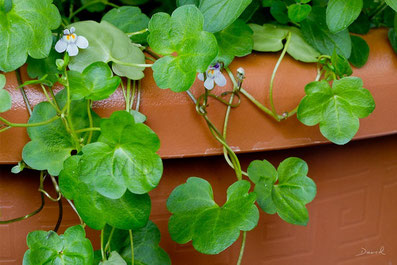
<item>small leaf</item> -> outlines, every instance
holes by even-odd
[[[352,65],[353,65],[358,68],[359,68],[365,65],[368,59],[369,55],[370,49],[366,41],[360,37],[356,36],[351,36],[352,44],[352,53],[349,59]]]
[[[335,80],[332,89],[326,81],[313,82],[308,84],[305,89],[306,95],[299,104],[297,115],[298,119],[304,124],[308,126],[313,126],[319,123],[321,133],[329,140],[336,144],[343,145],[350,141],[358,131],[359,127],[359,118],[366,118],[375,108],[375,103],[369,91],[363,88],[363,84],[361,79],[356,77],[346,77],[339,80]]]
[[[270,10],[271,15],[275,18],[278,23],[283,24],[287,24],[289,20],[288,14],[288,10],[286,5],[287,4],[280,0],[277,0],[272,3]]]
[[[120,254],[115,251],[112,251],[109,256],[108,260],[100,262],[99,265],[127,265],[127,264],[124,259],[120,256]]]
[[[306,225],[309,219],[308,213],[305,205],[313,200],[316,194],[316,185],[311,179],[307,177],[308,168],[306,162],[298,158],[291,157],[283,161],[280,165],[277,170],[266,160],[261,161],[257,160],[252,162],[248,168],[248,173],[249,177],[255,184],[255,191],[258,196],[258,203],[262,210],[269,214],[277,213],[286,222],[298,225]]]
[[[360,14],[363,7],[363,0],[330,0],[327,7],[326,16],[326,21],[329,28],[331,32],[336,33],[346,29],[349,25],[353,23],[353,21],[357,19]]]
[[[147,119],[145,115],[139,112],[134,110],[130,110],[130,114],[133,116],[136,123],[144,123],[146,120]]]
[[[235,56],[240,57],[246,56],[252,52],[253,46],[253,32],[249,26],[242,20],[238,19],[231,25],[225,29],[215,34],[218,43],[219,49],[218,55],[214,60],[223,62],[224,66],[228,66],[233,60]]]
[[[37,127],[31,127],[27,129],[31,141],[26,144],[22,153],[23,160],[32,168],[38,170],[47,170],[52,175],[57,176],[63,167],[63,162],[70,156],[72,151],[76,149],[76,144],[70,134],[66,129],[60,118],[49,124]],[[89,127],[89,123],[86,104],[86,101],[72,101],[71,106],[71,113],[69,114],[75,130],[83,129]],[[49,102],[42,102],[35,107],[28,123],[34,123],[46,121],[57,115],[55,110]],[[66,102],[66,91],[62,90],[55,97],[61,109],[62,109]],[[88,133],[82,133],[77,135],[84,140],[88,137]],[[99,117],[93,111],[94,124],[97,124]],[[93,139],[96,139],[98,133],[95,133]]]
[[[193,84],[196,78],[198,72],[205,72],[218,53],[218,47],[215,36],[208,32],[203,31],[204,18],[198,9],[192,5],[187,5],[178,8],[174,11],[171,17],[165,13],[157,13],[151,19],[149,25],[150,34],[148,38],[149,46],[156,52],[165,56],[155,62],[153,66],[153,75],[157,85],[163,89],[169,88],[173,91],[180,92],[188,90]],[[176,52],[177,56],[172,55]]]
[[[82,73],[75,71],[69,71],[68,73],[70,88],[71,96],[72,100],[86,99],[95,100],[93,101],[102,100],[108,98],[112,94],[113,94],[120,84],[121,80],[119,76],[114,76],[111,70],[107,64],[102,62],[96,62],[87,67]]]
[[[277,51],[281,50],[284,46],[283,41],[287,36],[289,31],[291,34],[291,39],[287,51],[294,59],[305,62],[317,62],[320,55],[321,54],[317,51],[304,40],[301,32],[298,28],[285,26],[280,26],[268,24],[261,26],[254,24],[249,24],[254,33],[253,37],[254,39],[254,50],[259,51],[266,52],[273,51]]]
[[[124,111],[119,111],[113,113],[109,119],[103,119],[101,123],[101,134],[97,142],[89,144],[83,147],[83,154],[81,160],[81,180],[95,189],[98,193],[111,199],[118,199],[122,197],[127,189],[131,192],[137,194],[143,194],[148,192],[157,186],[161,178],[163,169],[161,158],[156,154],[160,145],[157,135],[148,127],[141,123],[136,123],[132,115]]]
[[[141,12],[140,8],[131,6],[123,6],[119,8],[115,8],[111,10],[103,16],[102,20],[106,21],[112,24],[121,30],[126,33],[132,33],[140,31],[146,29],[148,26],[149,21],[149,17]],[[148,32],[132,36],[131,35],[131,40],[136,43],[146,44],[147,40]]]
[[[85,232],[82,226],[78,225],[67,229],[63,235],[59,236],[53,231],[46,232],[44,231],[38,231],[30,232],[27,237],[27,244],[29,248],[25,253],[23,260],[23,265],[37,265],[54,264],[65,265],[74,264],[89,265],[93,264],[94,256],[93,248],[89,239],[85,238]]]
[[[58,28],[61,22],[61,17],[56,6],[52,4],[52,0],[40,0],[18,1],[12,1],[12,8],[7,12],[0,8],[0,71],[7,72],[13,71],[23,65],[26,61],[28,55],[36,59],[41,59],[47,57],[50,51],[52,43],[52,34],[51,30]]]
[[[304,4],[293,4],[289,6],[288,7],[288,16],[290,20],[296,23],[298,23],[302,21],[307,18],[307,17],[310,13],[312,9],[310,5]]]
[[[239,17],[252,1],[253,0],[201,0],[200,3],[199,8],[202,13],[204,17],[204,30],[213,33],[221,31],[229,26]]]
[[[57,53],[54,48],[50,52],[48,57],[43,59],[34,59],[29,57],[27,61],[28,66],[27,68],[27,72],[30,78],[34,78],[41,79],[46,75],[47,75],[43,83],[48,86],[52,86],[59,80],[60,71],[57,69],[56,60],[62,58],[62,54]]]
[[[0,113],[5,112],[11,109],[12,105],[12,99],[10,95],[7,90],[3,89],[5,86],[6,82],[6,78],[4,75],[0,74]]]
[[[67,198],[74,201],[75,206],[79,214],[85,223],[90,227],[94,229],[102,229],[108,224],[120,229],[137,229],[145,226],[149,218],[151,206],[150,198],[147,194],[141,195],[134,194],[127,191],[120,199],[110,199],[96,192],[92,186],[83,182],[81,175],[81,156],[72,156],[65,161],[64,168],[61,172],[59,178],[59,184],[62,194]]]
[[[390,30],[389,28],[388,36],[390,43],[392,47],[396,54],[397,52],[397,34],[395,30],[396,29],[391,28]]]
[[[257,196],[253,193],[249,193],[250,183],[244,180],[238,181],[229,187],[227,193],[227,201],[221,208],[215,203],[211,186],[206,180],[193,177],[188,179],[186,183],[176,188],[171,194],[167,202],[167,208],[173,214],[169,221],[169,231],[173,240],[181,244],[193,241],[193,247],[198,251],[205,254],[218,254],[234,243],[238,238],[241,231],[250,231],[256,226],[259,218],[259,213],[257,208],[254,203]]]
[[[347,59],[341,55],[337,54],[334,50],[334,52],[331,58],[331,62],[333,66],[335,69],[335,73],[338,77],[349,76],[353,73],[353,72],[349,63]]]
[[[145,64],[145,57],[142,51],[135,45],[131,41],[125,33],[105,20],[100,23],[92,21],[82,21],[70,25],[70,27],[75,27],[77,35],[85,36],[89,42],[89,48],[80,51],[78,56],[71,57],[69,67],[71,70],[81,72],[92,63],[100,61],[106,63],[112,62],[112,69],[116,75],[127,77],[133,80],[141,80],[144,76],[143,72],[144,68],[136,66],[138,64]]]
[[[330,32],[326,24],[325,17],[325,9],[315,6],[310,14],[306,20],[302,21],[301,26],[301,30],[306,41],[321,53],[331,56],[335,49],[338,54],[345,56],[345,58],[349,58],[351,53],[351,41],[350,36],[348,30],[344,30],[337,33]]]

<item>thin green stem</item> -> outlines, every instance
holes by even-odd
[[[91,100],[87,100],[87,110],[89,121],[89,127],[92,128],[93,126],[93,119],[91,109],[92,102]],[[91,130],[90,129],[89,134],[87,141],[87,145],[88,144],[91,142],[93,134],[93,130]]]
[[[136,86],[136,82],[134,79],[132,83],[133,84],[132,89],[130,104],[130,107],[129,107],[131,111],[133,109],[133,105],[135,100],[136,88],[137,90]]]
[[[129,230],[129,234],[131,247],[131,264],[134,264],[134,248],[133,237],[132,230]]]
[[[277,62],[272,74],[270,82],[269,92],[269,96],[271,108],[273,115],[276,119],[276,120],[280,121],[280,118],[276,111],[274,103],[273,94],[274,80],[279,67],[286,53],[290,43],[291,39],[291,32],[289,32],[287,36],[285,45],[283,50],[278,61]]]
[[[81,217],[74,205],[71,200],[67,199],[66,199],[69,204],[74,211],[78,217],[80,221],[80,224],[83,225],[84,223],[84,222]]]
[[[101,232],[100,245],[101,243],[101,250],[102,260],[105,261],[106,259],[104,250],[103,246],[104,242],[104,229],[102,229]]]
[[[110,232],[108,240],[104,250],[105,252],[109,249],[110,251],[110,243],[114,233],[115,229],[115,227],[112,227],[111,232]]]
[[[54,117],[46,121],[35,123],[24,124],[16,123],[9,122],[9,121],[1,117],[0,116],[0,121],[1,121],[8,126],[13,127],[36,127],[46,125],[60,118],[59,116],[54,116]]]
[[[126,66],[137,67],[141,67],[145,68],[147,67],[151,67],[154,65],[152,64],[141,64],[129,63],[118,60],[114,58],[111,58],[111,61],[115,62],[114,63]]]
[[[241,87],[240,92],[245,96],[254,104],[261,110],[268,115],[277,120],[279,120],[280,119],[276,116],[274,114],[271,110],[262,104],[257,100],[247,91],[243,88],[242,89]]]
[[[131,36],[143,34],[149,31],[149,29],[147,28],[136,32],[128,33],[126,33],[128,37],[133,37]]]
[[[157,61],[155,59],[151,57],[145,56],[145,59],[148,60],[152,61],[154,63]]]
[[[0,128],[0,133],[4,132],[12,128],[12,127],[9,126],[1,129]]]
[[[239,256],[238,260],[237,265],[241,265],[242,259],[244,254],[246,239],[246,233],[244,230],[243,235],[243,237],[241,247]]]
[[[383,2],[377,6],[369,15],[369,19],[371,19],[376,16],[378,15],[386,9],[388,5],[387,4],[385,1],[381,1]]]
[[[43,84],[40,84],[40,85],[47,100],[51,105],[57,112],[57,113],[61,113],[61,110],[59,108],[53,101],[49,96],[45,87]]]
[[[129,78],[127,81],[126,97],[126,111],[129,112],[130,110],[131,93],[131,81]]]
[[[69,17],[69,21],[70,20],[75,16],[81,12],[86,9],[90,6],[96,4],[101,3],[105,5],[111,6],[116,8],[120,7],[118,5],[105,1],[101,0],[97,0],[95,1],[87,2],[86,4],[82,6],[74,12],[70,13]]]
[[[101,128],[97,127],[89,127],[91,128],[87,128],[76,130],[75,133],[91,132],[96,131],[101,131]]]
[[[17,79],[19,86],[20,91],[22,95],[24,102],[27,108],[28,112],[31,117],[32,113],[32,108],[28,98],[22,85],[22,79],[21,75],[20,68],[19,68],[15,71]]]
[[[141,80],[138,81],[137,94],[137,98],[135,110],[139,112],[140,107],[141,95],[141,88],[142,84]]]
[[[160,55],[159,55],[151,50],[147,48],[146,50],[145,48],[145,52],[152,56],[152,57],[156,59],[160,59],[161,58]]]

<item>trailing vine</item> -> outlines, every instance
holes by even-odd
[[[368,33],[371,28],[387,27],[390,44],[397,53],[397,2],[393,0],[348,1],[340,0],[263,0],[133,0],[106,1],[100,0],[0,0],[0,72],[16,72],[20,90],[30,116],[28,123],[15,123],[0,116],[0,133],[19,127],[26,128],[30,139],[23,149],[21,162],[11,170],[15,175],[26,169],[37,171],[41,206],[25,216],[0,221],[1,225],[28,219],[43,210],[46,197],[59,204],[59,218],[52,231],[33,231],[27,235],[27,248],[22,264],[130,264],[163,265],[172,264],[168,254],[159,246],[160,233],[156,225],[150,220],[151,200],[148,193],[158,186],[163,172],[163,164],[158,152],[161,140],[145,123],[146,117],[140,110],[142,85],[146,67],[151,69],[158,88],[186,94],[192,101],[192,107],[205,122],[209,132],[222,147],[225,161],[234,171],[236,181],[227,189],[227,201],[221,207],[215,202],[210,181],[194,176],[173,190],[166,202],[170,215],[168,230],[173,240],[181,244],[190,242],[197,251],[206,254],[219,254],[242,237],[242,242],[237,265],[244,264],[245,235],[259,224],[259,211],[278,215],[283,220],[294,225],[305,225],[310,221],[306,205],[316,197],[316,184],[308,175],[308,165],[301,158],[288,157],[276,168],[266,160],[254,160],[246,169],[242,168],[238,155],[228,143],[229,119],[232,111],[237,111],[242,100],[248,100],[270,118],[280,123],[295,116],[303,125],[318,126],[323,136],[337,145],[347,144],[359,131],[359,120],[370,115],[375,110],[375,102],[361,79],[353,76],[352,66],[361,67],[368,61],[369,45],[359,35]],[[275,81],[278,70],[286,55],[300,62],[313,64],[314,80],[305,86],[305,95],[293,109],[280,112],[274,101]],[[268,102],[254,97],[244,86],[246,71],[240,67],[235,74],[229,67],[235,57],[243,57],[255,52],[280,52],[269,82]],[[94,102],[109,98],[119,87],[122,92],[126,107],[106,118],[100,117],[92,108]],[[57,234],[63,215],[62,197],[66,199],[80,220],[80,224],[68,228],[62,236]],[[218,128],[209,118],[209,98],[225,106],[223,128]],[[0,73],[0,114],[12,110],[12,98],[6,89],[6,76]],[[39,86],[46,100],[32,108],[24,90],[31,85]],[[95,252],[84,231],[87,226],[101,231],[100,248]],[[201,95],[196,98],[190,89],[197,79],[202,81]],[[233,88],[218,95],[212,91],[215,86],[224,87],[229,82]],[[57,196],[52,196],[43,188],[46,179],[52,183]],[[29,80],[22,84],[20,69],[26,63]],[[57,83],[64,88],[55,93]]]

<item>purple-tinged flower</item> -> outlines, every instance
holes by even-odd
[[[222,87],[226,85],[227,82],[225,77],[224,76],[221,71],[221,64],[219,63],[214,64],[216,65],[212,65],[207,69],[206,74],[206,80],[203,73],[199,73],[198,76],[199,80],[204,81],[205,78],[204,86],[207,90],[211,90],[214,88],[215,84]]]

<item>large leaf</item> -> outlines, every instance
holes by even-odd
[[[29,248],[26,252],[23,259],[23,265],[45,265],[49,264],[66,265],[72,264],[89,265],[93,264],[94,255],[93,248],[89,239],[85,238],[85,232],[82,226],[78,225],[67,229],[64,234],[60,236],[52,231],[47,232],[45,231],[35,231],[28,234],[27,239],[27,244]]]
[[[167,208],[173,214],[169,221],[169,231],[173,240],[181,244],[187,243],[192,240],[193,245],[196,250],[205,254],[216,254],[221,252],[234,243],[238,238],[241,231],[250,231],[256,226],[259,218],[259,213],[257,208],[254,203],[256,199],[255,193],[249,193],[250,185],[248,181],[242,180],[235,183],[228,188],[227,195],[227,201],[221,208],[215,203],[211,186],[207,181],[199,178],[192,177],[188,179],[186,183],[177,187],[171,194],[167,202]]]
[[[350,1],[342,0],[330,0],[327,7],[326,14],[326,21],[328,26],[331,31],[335,33],[344,30],[357,19],[360,14],[363,7],[363,0],[348,0]]]
[[[127,189],[131,192],[137,194],[143,194],[148,192],[157,186],[162,175],[163,168],[161,158],[156,154],[160,145],[157,135],[148,127],[144,124],[135,122],[133,116],[127,112],[123,111],[119,111],[113,113],[109,119],[103,119],[101,123],[101,133],[98,142],[87,145],[83,147],[83,153],[80,164],[81,166],[81,180],[89,185],[102,195],[112,199],[118,199],[122,197]]]
[[[165,13],[157,13],[151,19],[149,25],[150,34],[148,40],[150,47],[156,52],[166,56],[156,61],[153,66],[154,78],[158,86],[163,89],[169,88],[176,92],[180,92],[188,90],[194,82],[198,72],[205,72],[210,64],[216,56],[218,52],[216,37],[210,33],[203,30],[204,19],[200,11],[193,4],[180,7],[174,11],[171,17]]]
[[[257,160],[252,162],[248,168],[248,173],[249,177],[255,184],[254,190],[257,194],[257,200],[259,205],[266,213],[271,214],[277,213],[284,220],[289,223],[300,225],[306,225],[309,219],[308,212],[305,205],[313,200],[316,194],[316,185],[311,179],[306,176],[308,172],[307,164],[301,159],[292,157],[285,160],[280,164],[277,170],[266,160],[261,161]]]
[[[114,76],[111,70],[108,65],[102,62],[96,62],[87,67],[82,73],[75,71],[69,71],[68,75],[69,79],[71,98],[75,100],[84,99],[82,98],[93,100],[102,100],[108,98],[112,94],[113,94],[120,84],[121,80],[119,76]]]
[[[150,219],[145,226],[139,229],[133,230],[134,263],[134,265],[170,265],[171,263],[169,256],[159,245],[161,236],[158,228]],[[127,230],[114,229],[110,243],[110,249],[117,251],[127,263],[125,264],[131,265],[131,247],[129,233]],[[106,225],[105,230],[105,241],[108,241],[112,228]]]
[[[12,105],[12,99],[9,93],[4,89],[3,89],[6,83],[6,78],[4,75],[0,74],[0,113],[3,112],[5,112],[11,109]]]
[[[235,56],[240,57],[246,56],[252,52],[254,42],[253,41],[253,32],[247,24],[242,20],[238,19],[231,25],[225,29],[215,34],[218,43],[219,49],[218,57],[214,60],[223,62],[225,66],[228,66],[233,60]]]
[[[265,24],[261,26],[254,24],[249,24],[254,33],[253,37],[254,39],[254,45],[253,49],[256,51],[267,52],[272,52],[281,50],[284,46],[283,41],[287,36],[290,31],[291,35],[291,39],[289,45],[287,49],[287,53],[291,55],[294,59],[305,62],[317,62],[320,53],[307,43],[303,38],[301,31],[297,27],[280,26],[269,24]]]
[[[104,15],[102,19],[112,24],[121,30],[126,33],[132,33],[140,31],[146,29],[148,26],[149,21],[149,17],[141,12],[140,8],[131,6],[123,6],[119,8],[114,8]],[[133,42],[145,44],[147,41],[148,32],[143,34],[140,34],[131,36],[131,39]]]
[[[80,51],[78,56],[71,57],[69,67],[72,70],[80,72],[93,63],[100,61],[105,63],[112,62],[112,68],[115,74],[127,77],[134,80],[142,79],[144,76],[143,72],[144,68],[136,66],[138,64],[145,64],[145,57],[142,51],[135,45],[131,41],[126,34],[115,26],[106,21],[99,23],[92,21],[85,21],[72,24],[70,27],[75,27],[77,35],[81,35],[87,38],[89,42],[89,48]]]
[[[313,10],[306,20],[302,21],[301,26],[301,30],[306,41],[315,48],[323,54],[329,55],[331,56],[335,49],[338,54],[342,54],[345,58],[349,58],[351,53],[351,41],[349,33],[347,29],[344,30],[337,33],[332,33],[328,28],[325,18],[326,14],[324,8],[317,7],[313,7]]]
[[[11,10],[7,11],[2,8],[5,2],[2,0],[0,3],[0,67],[0,71],[8,72],[17,69],[25,63],[28,55],[34,58],[38,59],[47,57],[50,51],[52,43],[52,34],[51,30],[58,28],[61,22],[61,18],[58,9],[52,4],[52,0],[13,0]]]
[[[299,120],[305,125],[312,126],[319,124],[321,133],[329,140],[337,144],[341,145],[345,144],[351,140],[357,132],[359,128],[359,118],[366,118],[375,108],[375,103],[369,91],[363,88],[363,84],[361,78],[351,77],[346,77],[339,80],[334,81],[332,89],[326,81],[321,81],[309,83],[305,88],[306,95],[299,104],[297,115]]]
[[[252,1],[253,0],[200,0],[199,10],[203,13],[204,19],[204,30],[215,33],[220,31],[226,28],[230,25],[239,17]]]
[[[59,119],[49,124],[37,127],[31,127],[27,129],[31,141],[26,144],[22,153],[22,157],[26,164],[32,168],[38,170],[47,170],[52,175],[57,176],[63,167],[63,162],[70,156],[72,151],[77,149],[76,144],[70,134],[66,129],[61,119]],[[89,120],[85,101],[72,101],[70,114],[72,123],[75,130],[89,128]],[[36,123],[49,120],[58,114],[49,102],[42,102],[35,107],[28,123]],[[66,91],[64,90],[55,95],[61,109],[65,105],[66,99]],[[84,140],[88,135],[88,133],[82,133],[77,135]],[[96,124],[99,118],[93,111],[94,123]]]
[[[67,198],[74,201],[75,206],[79,214],[85,223],[90,227],[94,229],[103,229],[107,224],[120,229],[137,229],[143,227],[147,222],[150,214],[151,206],[150,198],[148,194],[140,195],[133,194],[127,191],[120,199],[110,199],[96,192],[92,187],[81,180],[81,163],[80,165],[81,156],[74,156],[67,159],[64,164],[64,168],[61,172],[59,178],[59,183],[62,194]]]

